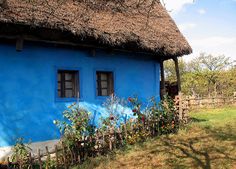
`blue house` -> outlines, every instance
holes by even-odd
[[[36,1],[2,0],[0,4],[0,109],[0,147],[12,146],[17,138],[22,137],[33,142],[42,142],[59,138],[58,130],[53,123],[53,120],[61,118],[63,110],[72,103],[78,101],[96,115],[95,122],[103,113],[102,103],[114,92],[119,98],[125,98],[137,94],[142,101],[155,95],[160,101],[161,94],[164,90],[164,83],[163,61],[174,58],[178,69],[178,57],[187,54],[191,53],[191,48],[161,3],[157,2],[149,9],[150,1],[137,5],[128,5],[127,1],[121,6],[112,1],[98,1],[98,4],[70,0],[66,1],[49,0],[47,3],[43,0]]]

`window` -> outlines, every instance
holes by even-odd
[[[57,89],[58,93],[58,97],[63,98],[75,98],[79,97],[79,73],[78,71],[64,70],[59,70],[57,73],[57,77],[58,87]]]
[[[97,96],[108,96],[114,93],[113,73],[111,72],[97,71],[96,74],[97,90]]]

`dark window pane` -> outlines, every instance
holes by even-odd
[[[101,92],[102,90],[101,95],[104,96],[108,96],[108,90],[106,89],[102,89]]]
[[[58,90],[62,89],[61,88],[61,83],[58,82]]]
[[[72,80],[73,73],[65,73],[65,80]]]
[[[100,77],[101,75],[101,80],[107,80],[107,74],[103,73],[101,73]]]
[[[97,81],[96,85],[97,83],[96,92],[97,96],[108,96],[112,94],[114,90],[113,81],[113,73],[111,72],[98,72],[100,71],[96,72]]]
[[[57,76],[58,82],[61,81],[61,74],[59,72]]]
[[[71,90],[67,90],[66,88],[65,92],[65,96],[66,98],[70,98],[73,97],[73,91]]]
[[[103,89],[108,87],[108,84],[107,83],[109,82],[105,81],[101,81],[101,88],[103,88]]]
[[[65,82],[65,86],[66,90],[68,88],[73,88],[73,82]]]
[[[58,97],[67,98],[74,98],[79,97],[79,86],[78,82],[79,80],[79,76],[78,71],[73,71],[59,70],[57,75],[58,83]]]

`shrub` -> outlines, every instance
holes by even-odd
[[[149,107],[147,107],[145,111],[147,111],[149,116],[149,119],[153,119],[156,121],[156,125],[155,125],[157,133],[158,131],[160,135],[161,134],[168,134],[168,133],[176,131],[178,129],[179,125],[178,115],[175,106],[173,99],[166,95],[159,103],[157,103],[155,98],[151,98],[150,103],[151,103]]]
[[[11,158],[13,162],[20,161],[23,163],[28,160],[28,156],[30,151],[31,151],[31,147],[30,149],[29,145],[23,143],[24,139],[22,138],[18,138],[16,141],[16,143],[13,147],[12,149],[13,153],[11,157]]]
[[[77,142],[83,139],[88,136],[92,135],[94,132],[94,128],[93,126],[89,124],[89,115],[90,113],[86,110],[82,108],[80,108],[78,104],[72,104],[72,105],[68,107],[68,109],[63,112],[63,116],[65,120],[66,121],[61,121],[55,120],[54,123],[60,130],[62,137],[61,139],[64,144],[70,147],[77,145]]]
[[[135,125],[135,126],[139,126],[139,130],[137,130],[141,133],[144,133],[144,136],[147,136],[151,134],[150,131],[150,123],[154,125],[151,126],[154,127],[155,133],[160,134],[165,134],[176,131],[179,127],[177,110],[176,110],[174,102],[169,96],[165,96],[163,100],[158,103],[155,97],[153,97],[149,100],[147,105],[145,109],[141,112],[141,103],[138,99],[137,97],[131,98],[130,96],[128,99],[131,104],[132,111],[134,116],[137,116],[137,121]],[[146,126],[146,123],[149,123],[149,126]]]
[[[122,119],[122,115],[124,115],[125,107],[127,106],[127,102],[123,99],[120,98],[115,95],[113,95],[107,99],[103,104],[109,116],[104,118],[105,117],[101,117],[102,125],[101,129],[104,131],[110,128],[114,128],[116,130],[121,124],[122,123],[124,123],[124,121],[122,122],[121,117]]]

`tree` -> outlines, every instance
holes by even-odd
[[[216,56],[209,54],[201,53],[199,56],[193,59],[189,62],[185,62],[182,58],[179,61],[179,65],[181,78],[182,88],[182,92],[187,95],[202,96],[215,96],[220,95],[229,96],[233,94],[236,90],[236,67],[230,62],[229,58],[222,55]],[[176,75],[174,62],[172,60],[164,61],[164,65],[166,81],[172,82],[176,82]]]
[[[218,93],[217,92],[217,87],[219,87],[219,83],[218,82],[220,74],[220,72],[226,70],[230,65],[230,58],[228,57],[223,56],[225,55],[214,56],[210,54],[201,53],[199,57],[195,58],[189,65],[190,65],[193,72],[194,70],[196,74],[200,77],[206,80],[207,84],[206,84],[208,96],[212,95],[213,92],[215,97]]]
[[[164,62],[164,66],[165,76],[166,80],[170,82],[175,82],[176,80],[176,76],[175,65],[173,60],[168,60]],[[180,60],[179,58],[179,68],[181,79],[183,76],[183,75],[186,71],[186,64],[183,59],[182,57]],[[182,78],[181,80],[183,80]]]
[[[219,94],[223,96],[232,96],[233,93],[236,92],[236,67],[231,67],[231,68],[225,71],[221,71],[219,75],[218,88]]]

